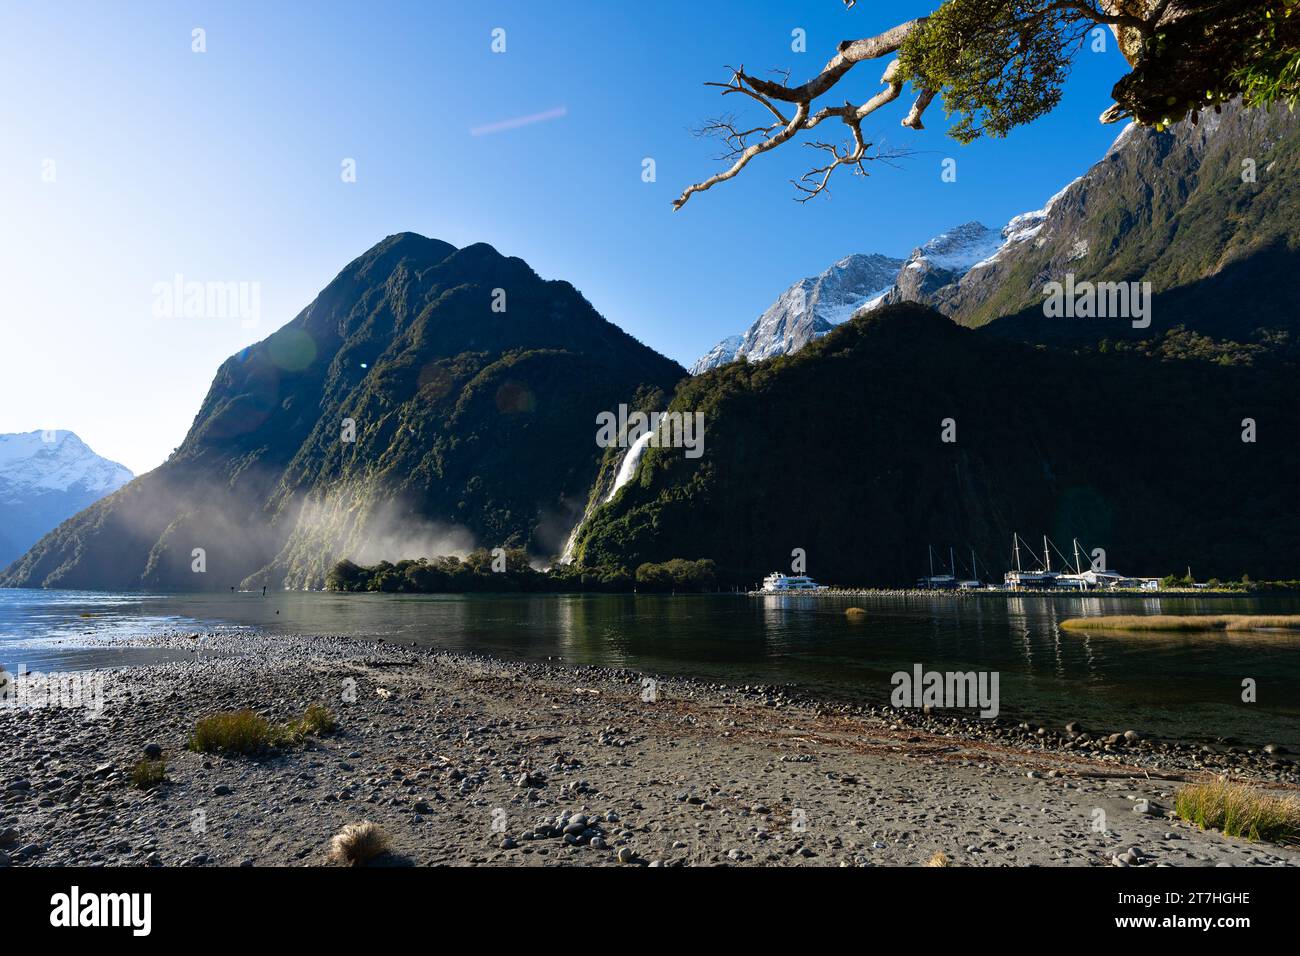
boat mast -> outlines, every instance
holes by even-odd
[[[928,546],[930,572],[930,576],[932,580],[934,576],[933,551],[932,546]]]
[[[950,546],[950,574],[956,582],[954,550],[952,546]]]
[[[1073,540],[1074,556],[1076,567],[1076,574],[1081,574],[1081,567],[1079,555],[1079,545],[1076,537]]]
[[[1043,539],[1044,547],[1044,572],[1051,572],[1050,563],[1049,543],[1047,537],[1044,533]]]
[[[1013,546],[1015,563],[1017,572],[1022,570],[1021,565],[1018,533],[1013,532]]]

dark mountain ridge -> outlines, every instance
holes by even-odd
[[[751,585],[772,569],[790,569],[792,548],[805,549],[810,572],[829,583],[907,587],[926,571],[926,546],[975,548],[987,568],[1006,568],[1012,531],[1106,549],[1109,565],[1129,574],[1161,575],[1191,567],[1199,577],[1294,577],[1300,534],[1291,476],[1300,464],[1300,434],[1290,373],[1193,362],[1164,362],[1137,355],[1073,353],[1016,343],[963,328],[926,307],[903,303],[860,316],[791,356],[715,369],[682,383],[672,407],[704,411],[708,438],[704,458],[690,461],[675,449],[649,449],[633,479],[587,522],[578,538],[577,558],[585,566],[630,568],[675,557],[713,559],[724,582]],[[1256,419],[1258,442],[1242,441],[1243,418]],[[942,442],[943,421],[955,420],[956,442]]]
[[[528,548],[542,557],[558,551],[587,494],[603,452],[595,443],[595,414],[630,400],[642,386],[670,390],[684,370],[609,323],[567,282],[542,280],[520,259],[502,256],[485,243],[458,249],[446,243],[405,232],[388,238],[348,265],[292,322],[222,364],[185,440],[166,463],[56,528],[0,578],[8,586],[218,589],[238,584],[319,587],[332,561],[379,548],[384,558],[433,549],[464,550],[473,545]],[[351,421],[356,441],[343,440]]]

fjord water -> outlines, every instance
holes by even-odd
[[[132,636],[236,626],[281,633],[378,639],[509,658],[603,665],[735,683],[790,683],[830,697],[885,702],[891,689],[890,676],[920,663],[926,670],[999,671],[1001,715],[1059,725],[1073,719],[1096,731],[1135,729],[1145,734],[1208,741],[1230,736],[1252,746],[1272,742],[1300,751],[1300,632],[1079,632],[1059,629],[1065,618],[1106,614],[1298,613],[1296,598],[1128,598],[968,596],[787,597],[623,595],[405,595],[284,592],[178,595],[16,590],[0,590],[0,663],[37,670],[113,666],[186,656],[192,652],[121,647]],[[1245,677],[1257,681],[1257,703],[1240,700]],[[851,605],[866,609],[866,618],[848,619],[843,610]]]

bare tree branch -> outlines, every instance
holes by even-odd
[[[794,103],[809,102],[828,91],[845,74],[857,64],[866,60],[875,59],[897,52],[908,35],[928,18],[919,18],[896,26],[873,37],[840,43],[837,54],[826,64],[817,76],[798,87],[791,87],[738,73],[738,77],[756,91],[769,98]]]
[[[729,148],[721,159],[733,163],[725,170],[687,187],[672,205],[680,210],[692,196],[738,175],[754,158],[779,146],[828,119],[837,117],[850,127],[851,142],[842,149],[821,141],[807,144],[830,155],[832,161],[811,170],[795,182],[803,202],[825,191],[833,170],[846,165],[862,175],[871,145],[865,141],[859,124],[870,114],[899,98],[902,91],[898,60],[892,60],[881,79],[885,88],[857,107],[846,101],[844,105],[813,110],[813,102],[831,90],[856,64],[897,53],[911,34],[930,19],[924,16],[894,26],[874,36],[840,42],[836,53],[813,78],[797,86],[790,85],[788,71],[781,82],[749,75],[743,66],[732,71],[731,79],[724,83],[712,82],[704,85],[720,88],[724,97],[737,94],[760,103],[775,119],[775,123],[741,129],[732,117],[711,121],[698,133],[720,137]],[[1169,7],[1172,0],[1159,0],[1146,20],[1123,12],[1118,0],[1054,0],[1025,14],[1023,21],[1026,27],[1052,15],[1071,13],[1093,23],[1137,30],[1145,37],[1151,37]],[[921,131],[923,115],[940,90],[921,89],[901,125]],[[780,104],[793,104],[794,113],[788,116]],[[846,8],[852,8],[857,0],[844,0]]]
[[[725,157],[735,161],[731,167],[699,183],[689,186],[673,204],[674,209],[680,209],[694,193],[705,191],[720,182],[733,178],[755,157],[782,144],[803,130],[813,128],[826,119],[837,115],[849,126],[855,144],[841,154],[830,148],[836,161],[812,171],[800,181],[805,182],[809,176],[824,175],[823,183],[811,195],[816,195],[825,189],[825,180],[840,165],[856,166],[860,171],[869,145],[863,141],[860,125],[863,119],[880,107],[897,99],[902,92],[902,83],[897,80],[898,60],[891,61],[881,79],[884,89],[858,107],[846,102],[842,107],[827,107],[810,116],[812,100],[830,88],[853,66],[865,59],[877,58],[897,51],[906,35],[922,20],[913,20],[870,39],[841,43],[840,50],[817,77],[797,88],[747,75],[742,67],[734,71],[730,82],[705,84],[723,88],[723,96],[740,93],[759,102],[778,119],[779,125],[738,131],[733,123],[715,121],[704,128],[708,133],[721,136],[734,150]],[[797,105],[793,117],[787,120],[773,100]],[[757,142],[749,143],[747,138],[760,133],[764,136]],[[810,191],[800,184],[801,191]]]
[[[730,168],[686,189],[678,200],[673,203],[675,209],[680,209],[694,193],[706,190],[718,183],[734,178],[755,157],[780,145],[792,137],[803,127],[808,115],[809,108],[807,103],[801,103],[789,123],[773,135],[745,148]]]
[[[911,108],[907,116],[902,122],[902,126],[918,130],[923,130],[922,116],[936,95],[936,91],[927,89],[921,91]]]

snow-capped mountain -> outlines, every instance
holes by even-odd
[[[901,270],[897,281],[882,299],[880,304],[890,304],[902,301],[929,302],[933,293],[955,281],[978,264],[995,256],[1006,241],[1005,234],[977,222],[970,222],[959,226],[932,239],[915,249]]]
[[[1050,200],[1044,208],[1016,216],[999,231],[976,221],[962,224],[927,241],[903,261],[879,255],[854,255],[841,260],[819,276],[803,279],[791,286],[742,336],[729,336],[698,360],[689,371],[694,375],[744,357],[753,361],[793,352],[855,315],[884,305],[909,301],[930,305],[946,312],[945,303],[966,277],[994,265],[1010,250],[1035,238],[1043,228],[1056,202],[1074,186],[1073,182]]]
[[[121,465],[98,456],[71,431],[52,430],[0,435],[0,569],[21,555],[44,534],[71,516],[130,481],[134,474]]]
[[[745,340],[745,335],[734,335],[726,338],[716,345],[707,353],[695,362],[689,371],[693,375],[699,374],[705,370],[727,364],[735,360]]]
[[[1008,252],[1038,236],[1047,221],[1054,205],[1075,183],[1070,184],[1051,198],[1043,208],[1014,216],[999,232],[976,222],[967,223],[937,237],[915,250],[902,270],[898,282],[882,300],[882,304],[909,301],[930,305],[951,315],[948,305],[956,290],[970,277],[979,278],[986,269],[996,265]]]
[[[794,352],[805,344],[827,333],[892,288],[903,261],[881,255],[854,254],[840,260],[818,276],[803,279],[791,286],[758,318],[742,336],[730,336],[697,361],[689,371],[694,375],[741,358],[757,360]]]

